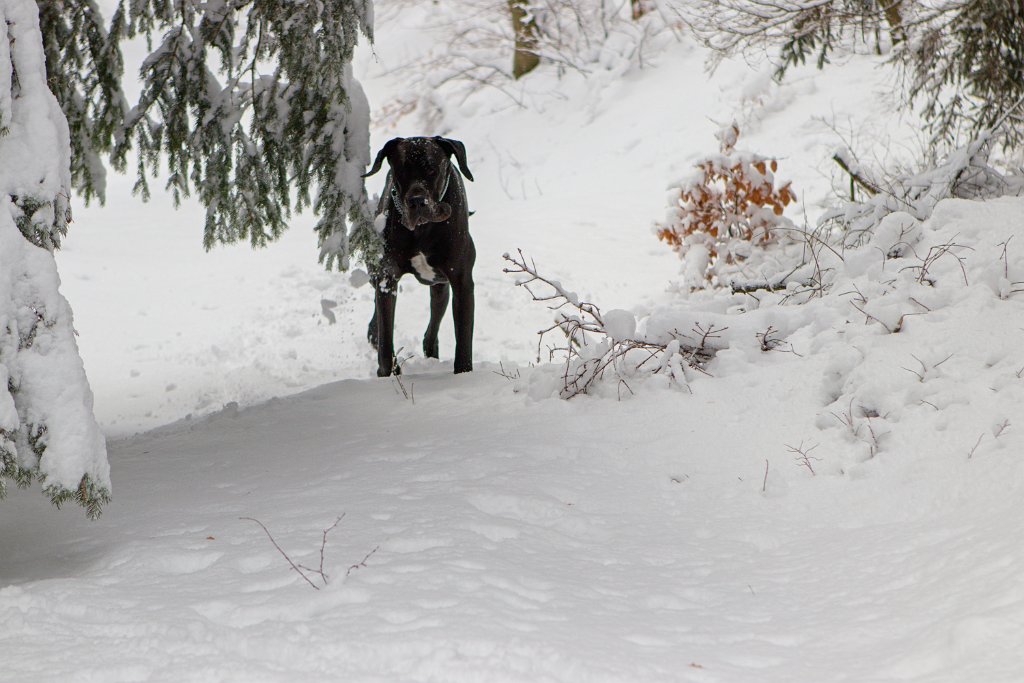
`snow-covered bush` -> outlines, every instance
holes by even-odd
[[[722,329],[694,322],[686,333],[674,328],[665,334],[650,337],[638,330],[636,317],[628,311],[617,309],[604,312],[595,304],[581,301],[577,294],[565,288],[562,283],[545,276],[520,251],[516,257],[505,253],[504,258],[510,265],[503,272],[517,276],[516,285],[524,288],[535,301],[547,303],[556,313],[554,325],[538,333],[538,362],[542,362],[541,347],[547,335],[554,332],[564,336],[563,344],[548,347],[548,361],[560,357],[561,369],[559,396],[568,399],[588,393],[609,375],[613,376],[630,391],[627,379],[648,374],[660,375],[676,386],[687,386],[687,369],[699,371],[715,354]]]
[[[792,353],[792,362],[826,352],[830,343],[841,346],[879,336],[908,337],[907,330],[925,330],[945,319],[931,314],[966,301],[983,301],[986,308],[1017,304],[1024,291],[1024,251],[1014,246],[1013,237],[1024,229],[1022,200],[996,199],[1001,195],[1021,193],[1021,177],[998,172],[989,161],[985,138],[962,148],[930,170],[902,175],[884,182],[875,180],[848,155],[838,158],[870,195],[863,201],[847,201],[825,214],[816,228],[771,224],[774,208],[755,205],[750,210],[769,222],[758,228],[766,234],[783,230],[779,239],[754,242],[755,228],[731,234],[749,237],[750,251],[715,273],[717,287],[685,288],[679,297],[639,317],[628,311],[602,312],[598,305],[585,302],[521,257],[506,257],[515,266],[506,270],[537,299],[555,310],[554,325],[542,332],[538,350],[549,332],[564,336],[565,343],[550,345],[548,357],[561,363],[533,376],[559,375],[530,385],[539,396],[554,390],[565,398],[599,391],[603,386],[620,395],[648,378],[661,377],[678,386],[691,386],[694,376],[727,374],[739,365],[762,362],[766,354]],[[823,392],[828,419],[845,425],[851,437],[871,455],[877,453],[901,406],[871,374],[864,379],[836,386],[829,379]],[[676,225],[686,225],[699,248],[721,233],[731,239],[728,220],[740,213],[723,211],[709,218],[698,211],[684,224],[680,204]],[[686,195],[692,205],[716,196],[712,191],[699,192],[699,177]],[[914,342],[891,342],[906,355],[908,344],[934,345],[931,339],[915,336]],[[753,170],[767,181],[771,161],[755,160]],[[860,376],[845,366],[843,378]],[[710,168],[737,168],[730,161]],[[703,269],[696,271],[701,282],[709,281]],[[926,375],[928,369],[919,369],[907,376]],[[714,245],[720,255],[731,245]],[[690,226],[714,226],[707,233]],[[685,258],[690,245],[680,240]],[[872,349],[882,342],[863,341]]]
[[[696,173],[671,190],[672,206],[664,223],[656,226],[656,235],[680,254],[684,262],[683,272],[686,286],[694,289],[712,285],[723,285],[742,272],[744,263],[750,260],[756,250],[775,240],[794,226],[783,214],[785,209],[796,198],[789,182],[777,184],[775,174],[778,169],[777,160],[735,149],[740,131],[734,122],[719,132],[720,154],[709,156],[698,163]]]
[[[0,6],[7,28],[7,40],[0,40],[0,497],[8,480],[25,487],[35,478],[55,504],[73,500],[84,506],[91,517],[99,515],[101,505],[109,499],[110,484],[105,442],[92,413],[92,396],[75,341],[70,307],[58,291],[59,279],[52,249],[57,247],[69,221],[68,198],[71,183],[69,134],[66,119],[47,85],[37,7],[33,0],[5,0]]]
[[[988,132],[955,150],[935,166],[913,173],[903,173],[880,180],[874,179],[856,160],[848,150],[838,150],[834,157],[868,195],[864,201],[847,201],[824,213],[819,219],[819,226],[830,229],[845,245],[857,245],[869,240],[886,216],[895,213],[909,214],[919,222],[928,219],[939,202],[948,198],[982,199],[1020,193],[1024,186],[1024,176],[1006,174],[993,166],[989,160],[993,138]]]

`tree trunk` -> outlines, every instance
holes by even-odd
[[[900,43],[906,38],[901,11],[901,6],[904,0],[883,0],[881,4],[884,15],[890,27],[890,31],[894,45]]]
[[[540,60],[536,52],[537,27],[528,11],[528,0],[507,0],[512,20],[515,39],[515,50],[513,60],[513,75],[516,80],[530,72],[538,65]]]

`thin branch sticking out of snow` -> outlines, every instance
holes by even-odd
[[[819,444],[807,447],[801,442],[799,446],[791,446],[787,444],[787,450],[798,455],[794,458],[798,466],[806,467],[811,472],[812,476],[816,476],[816,472],[813,468],[811,461],[820,461],[820,458],[810,455],[810,452],[817,448]]]
[[[328,534],[345,518],[345,513],[337,517],[333,524],[322,530],[322,541],[319,551],[320,561],[318,570],[295,563],[292,559],[281,547],[264,523],[257,519],[250,517],[239,517],[240,520],[252,521],[261,527],[273,546],[289,564],[291,568],[295,571],[315,590],[321,590],[319,586],[311,579],[310,575],[319,576],[322,583],[325,587],[328,582],[328,576],[324,570],[324,557]],[[376,553],[376,548],[370,554]]]
[[[346,578],[351,575],[352,572],[358,569],[364,568],[367,566],[367,562],[380,548],[380,546],[376,546],[359,562],[354,564],[349,567],[346,573]]]

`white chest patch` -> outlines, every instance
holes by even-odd
[[[411,258],[411,264],[422,280],[429,282],[435,282],[441,279],[434,269],[428,263],[426,258],[421,252]]]

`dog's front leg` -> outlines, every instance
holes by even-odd
[[[397,374],[399,370],[395,361],[393,340],[397,285],[397,281],[385,279],[377,283],[375,290],[375,318],[377,326],[378,377],[389,377],[393,372]]]
[[[452,308],[454,321],[456,342],[454,368],[454,373],[470,372],[473,368],[473,336],[475,303],[474,284],[471,272],[451,281],[452,291]]]
[[[427,329],[423,339],[423,350],[426,357],[435,359],[439,357],[438,333],[441,322],[449,303],[449,283],[431,284],[430,291],[430,316]]]

